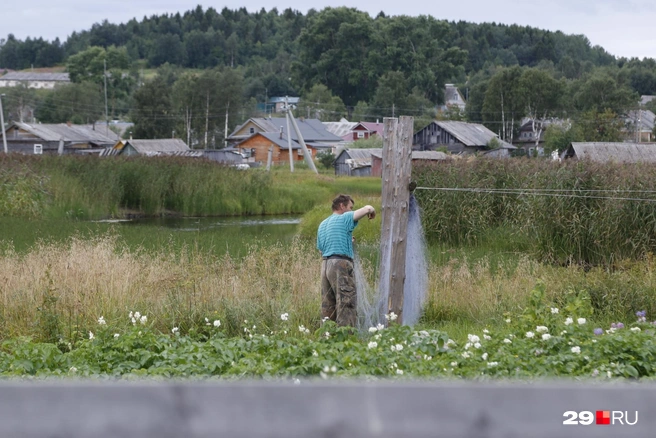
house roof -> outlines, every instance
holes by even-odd
[[[656,119],[656,115],[652,111],[646,110],[630,110],[627,115],[626,122],[631,124],[634,130],[635,128],[636,122],[639,126],[640,131],[646,131],[651,132],[654,128],[654,124]]]
[[[501,148],[512,149],[517,149],[516,147],[499,139],[496,134],[484,126],[479,124],[457,121],[432,121],[441,128],[448,132],[465,146],[486,146],[493,137],[501,143]]]
[[[382,153],[382,149],[378,148],[363,149],[355,148],[345,149],[336,157],[337,161],[341,156],[345,154],[349,157],[344,160],[352,168],[356,168],[370,166],[371,164],[371,158],[372,154],[377,152]]]
[[[456,86],[452,84],[445,84],[445,104],[449,105],[454,105],[463,106],[465,105],[465,101],[463,97]]]
[[[317,119],[296,119],[297,124],[305,142],[311,141],[330,142],[342,142],[341,138],[329,132],[321,121]],[[235,134],[241,130],[247,123],[251,122],[257,125],[264,132],[275,133],[278,135],[281,125],[286,132],[286,122],[284,118],[252,118],[238,127],[229,137],[238,138]],[[297,140],[297,136],[294,129],[290,127],[292,140]]]
[[[284,103],[286,98],[289,104],[296,104],[300,101],[300,97],[272,97],[270,98],[269,99],[269,103]]]
[[[132,139],[123,141],[125,146],[130,145],[140,154],[149,156],[166,154],[164,155],[174,155],[183,152],[190,151],[190,149],[183,140],[176,138],[170,139]]]
[[[117,141],[118,137],[113,131],[108,132],[97,124],[93,130],[93,125],[43,124],[30,124],[18,122],[12,122],[8,129],[15,127],[28,132],[44,141],[56,141],[63,140],[67,142],[90,142],[104,144],[112,144]]]
[[[359,122],[358,124],[363,126],[369,131],[375,133],[381,133],[382,136],[382,133],[384,128],[384,124],[383,123],[371,122]]]
[[[0,77],[0,80],[13,81],[49,81],[70,82],[69,73],[60,73],[38,72],[10,72]]]
[[[578,159],[587,159],[599,162],[621,162],[626,163],[649,162],[656,162],[656,143],[600,142],[573,142],[568,149],[564,152],[563,156],[568,157],[575,155]]]
[[[352,131],[354,127],[358,125],[358,122],[350,122],[343,117],[339,122],[322,122],[326,128],[327,131],[339,137],[343,137],[348,134]]]
[[[655,99],[656,99],[656,96],[654,95],[642,95],[641,98],[640,104],[643,105],[645,105]]]

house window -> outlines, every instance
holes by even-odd
[[[43,149],[42,144],[34,144],[34,154],[39,155],[43,154]]]
[[[252,134],[254,134],[255,133],[255,129],[252,127],[249,128],[249,133]]]
[[[358,139],[365,138],[365,132],[361,131],[358,131],[357,133],[357,137]]]

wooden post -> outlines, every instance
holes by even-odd
[[[385,118],[383,143],[382,172],[381,264],[379,285],[383,294],[388,296],[388,309],[380,309],[385,313],[393,312],[398,316],[397,323],[402,324],[403,318],[403,307],[407,234],[410,192],[409,188],[411,176],[411,164],[413,121],[413,117],[403,116],[399,119],[393,118]]]
[[[271,166],[272,162],[273,148],[273,146],[270,146],[268,150],[267,160],[266,171],[270,171]]]

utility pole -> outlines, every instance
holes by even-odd
[[[311,170],[318,174],[318,172],[315,166],[313,161],[312,156],[306,145],[296,122],[291,112],[288,112],[288,116],[291,121],[297,136],[298,141],[302,149],[304,156],[306,162]]]
[[[109,128],[108,127],[109,123],[108,118],[108,110],[107,89],[107,83],[106,62],[106,57],[104,60],[104,91],[105,107],[106,129],[106,134],[108,135]]]
[[[287,129],[288,147],[288,151],[290,163],[290,172],[294,173],[294,167],[292,149],[292,144],[290,126],[290,121],[289,114],[291,110],[288,103],[288,98],[286,95],[285,100],[285,107],[286,115]]]
[[[228,147],[227,146],[228,128],[229,107],[229,106],[229,101],[226,107],[225,125],[224,132],[224,148]]]
[[[2,134],[4,153],[8,155],[8,149],[6,139],[6,131],[4,123],[4,119],[2,103],[2,97],[6,96],[4,94],[0,94],[0,125],[2,128]]]

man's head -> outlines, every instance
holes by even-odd
[[[353,199],[348,195],[340,194],[333,200],[332,205],[332,212],[344,211],[348,211],[349,207],[353,207],[354,203]]]

